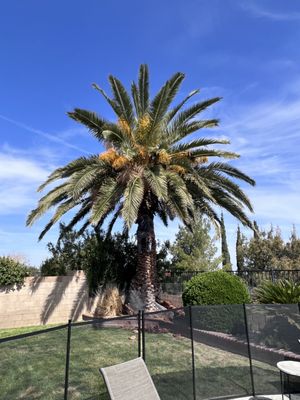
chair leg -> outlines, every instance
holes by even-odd
[[[280,371],[280,384],[281,388],[282,400],[284,400],[284,391],[283,376],[281,369]]]
[[[287,380],[288,394],[290,400],[291,400],[290,385],[289,379],[289,375],[287,373]]]

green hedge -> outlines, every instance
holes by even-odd
[[[191,280],[186,283],[182,298],[184,306],[191,305],[205,305],[228,304],[235,304],[250,303],[250,296],[247,287],[240,278],[230,273],[222,271],[217,271],[215,272],[207,272],[196,275]]]
[[[199,274],[186,283],[183,295],[183,303],[185,306],[190,305],[195,305],[204,306],[196,308],[193,312],[195,317],[194,324],[197,329],[209,330],[223,332],[234,334],[238,333],[243,334],[245,330],[244,313],[242,303],[250,303],[250,296],[247,287],[239,277],[224,271],[218,271],[214,272],[208,272]]]
[[[24,283],[24,278],[30,275],[29,274],[28,268],[26,265],[19,262],[10,257],[2,256],[0,258],[0,286],[18,285],[19,286]]]

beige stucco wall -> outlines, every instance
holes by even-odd
[[[48,324],[56,324],[67,323],[68,319],[77,320],[82,320],[82,314],[93,314],[94,310],[97,305],[98,298],[88,298],[88,288],[85,276],[83,272],[76,272],[69,276],[47,277],[29,277],[25,279],[25,284],[22,288],[11,290],[10,288],[0,287],[0,328],[6,328],[30,326]]]

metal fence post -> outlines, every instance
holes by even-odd
[[[193,388],[193,399],[196,400],[196,389],[195,370],[195,358],[194,349],[193,330],[192,311],[192,307],[190,304],[189,308],[189,312],[190,328],[191,345],[192,355],[192,370]]]
[[[271,280],[274,284],[275,280],[275,276],[274,271],[275,270],[271,269]]]
[[[146,361],[146,356],[145,339],[145,318],[144,311],[143,309],[141,313],[142,321],[142,356],[145,363]]]
[[[137,317],[138,319],[138,357],[141,357],[142,356],[141,345],[141,310],[139,310],[138,313]]]
[[[247,304],[243,303],[244,315],[245,326],[247,343],[249,360],[250,372],[251,379],[252,395],[254,399],[255,397],[255,390],[253,372],[253,368],[252,359],[250,342],[249,333],[247,316],[246,305]]]
[[[69,371],[70,357],[70,353],[71,335],[72,321],[71,318],[68,322],[67,339],[66,356],[65,377],[64,396],[64,400],[66,400],[68,399],[68,395],[69,377]]]

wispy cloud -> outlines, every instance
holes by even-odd
[[[267,18],[276,21],[299,21],[300,19],[300,12],[296,11],[288,12],[282,12],[274,11],[274,9],[271,10],[266,8],[261,5],[261,1],[260,3],[252,1],[248,1],[246,2],[240,3],[240,5],[245,11],[249,11],[255,16],[261,18]]]
[[[14,125],[27,131],[38,135],[48,140],[64,146],[85,154],[90,154],[90,152],[67,141],[61,137],[49,133],[32,127],[19,121],[12,119],[0,114],[0,119],[1,119]],[[68,129],[68,134],[70,137],[70,132]]]
[[[33,159],[26,158],[16,155],[2,152],[0,154],[0,214],[4,215],[13,214],[23,214],[28,207],[32,207],[36,201],[36,197],[35,188],[43,181],[44,181],[51,171],[51,170],[41,163]]]

